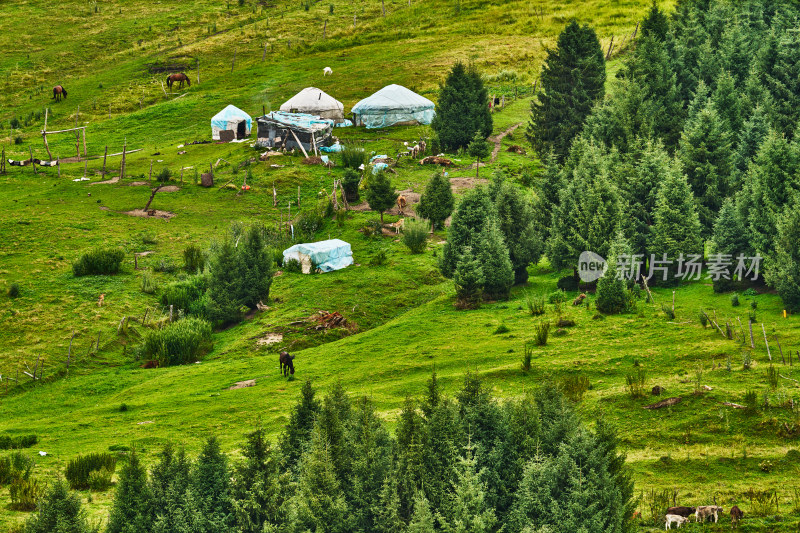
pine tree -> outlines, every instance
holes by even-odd
[[[534,397],[536,408],[541,426],[539,443],[537,448],[538,454],[549,455],[555,455],[562,443],[567,441],[575,432],[580,424],[579,420],[572,406],[558,389],[551,383],[547,383],[536,390]]]
[[[537,223],[545,218],[542,213],[537,213],[531,198],[526,192],[501,177],[495,176],[496,187],[491,188],[492,198],[497,215],[497,219],[509,256],[514,273],[514,284],[526,283],[528,276],[527,265],[538,263],[543,251],[544,246],[543,239],[540,232],[537,228]]]
[[[732,190],[737,191],[741,190],[744,184],[744,175],[750,163],[755,157],[758,152],[760,146],[769,132],[769,124],[765,111],[758,105],[744,124],[740,134],[736,152],[733,156],[734,175],[732,181]]]
[[[194,529],[197,533],[227,533],[233,528],[233,511],[230,490],[230,476],[225,455],[221,452],[219,444],[216,438],[212,436],[206,442],[195,464],[191,477],[191,483],[190,488],[195,512]]]
[[[480,479],[486,471],[478,471],[472,446],[468,443],[465,456],[459,458],[459,463],[457,469],[457,475],[446,513],[439,513],[439,520],[445,533],[491,533],[496,522],[495,512],[486,504],[486,486]]]
[[[671,285],[677,282],[677,262],[681,254],[686,258],[694,254],[703,257],[703,242],[701,238],[701,228],[692,191],[683,175],[676,171],[672,171],[659,188],[654,215],[654,221],[649,248],[656,260],[661,261],[664,257],[671,262],[666,273],[654,272],[654,276],[648,281],[650,285],[661,284]]]
[[[189,492],[191,463],[182,449],[175,453],[172,446],[167,444],[160,454],[159,462],[150,470],[150,488],[155,515],[155,522],[153,528],[154,533],[188,533],[191,529],[191,519],[193,515],[192,503]]]
[[[236,467],[231,485],[231,493],[236,526],[241,533],[259,533],[283,526],[287,520],[285,505],[286,495],[283,487],[290,481],[281,475],[277,458],[263,429],[258,429],[247,435],[247,441],[242,451],[244,461]]]
[[[208,295],[209,299],[208,314],[211,320],[222,323],[235,323],[240,321],[242,317],[240,296],[241,289],[236,250],[232,242],[227,240],[219,245],[212,257],[210,262],[208,286]]]
[[[780,132],[789,137],[795,133],[800,117],[800,60],[800,36],[794,31],[787,31],[781,33],[777,40],[773,64],[763,64],[763,78],[765,87],[771,96],[775,115],[775,125]]]
[[[397,490],[399,498],[400,514],[404,520],[410,519],[412,513],[415,494],[421,489],[424,469],[423,460],[423,420],[417,411],[416,403],[412,399],[407,397],[401,410],[396,430],[397,446],[396,474],[397,482]]]
[[[445,178],[442,172],[436,172],[426,186],[424,193],[420,196],[420,202],[417,208],[417,214],[431,222],[431,232],[438,228],[442,228],[445,220],[449,217],[453,210],[455,203],[449,180]]]
[[[726,198],[715,223],[712,238],[712,253],[729,255],[733,261],[740,255],[749,256],[751,248],[747,240],[745,223],[740,217],[732,198]],[[723,292],[731,288],[731,281],[720,278],[713,281],[714,292]]]
[[[57,479],[50,487],[38,505],[37,510],[26,522],[24,528],[24,533],[90,533],[92,530],[88,524],[85,511],[81,507],[81,497],[76,493],[70,493],[66,482]]]
[[[766,281],[776,288],[784,304],[784,308],[793,313],[800,311],[800,249],[798,245],[800,241],[800,196],[796,195],[794,201],[785,207],[777,221],[777,235],[775,241],[775,250],[774,259],[769,263],[765,273]]]
[[[478,187],[468,191],[463,195],[454,212],[439,267],[445,277],[452,277],[458,263],[464,254],[465,247],[470,247],[477,252],[479,248],[479,238],[487,219],[492,211],[492,205],[484,187]]]
[[[628,306],[625,285],[617,266],[617,262],[620,258],[622,254],[630,255],[630,248],[621,231],[618,231],[610,253],[607,259],[607,268],[602,277],[598,280],[597,284],[595,304],[598,311],[608,314],[616,314],[624,312]]]
[[[384,481],[377,504],[372,511],[375,518],[373,527],[369,529],[362,529],[362,531],[374,531],[377,533],[403,533],[405,530],[405,524],[400,515],[400,499],[397,490],[397,481],[389,475]]]
[[[723,121],[725,130],[731,132],[731,143],[736,146],[736,135],[742,128],[742,121],[740,97],[737,90],[733,76],[727,71],[722,71],[716,82],[716,87],[711,97],[712,104],[718,115]]]
[[[315,421],[321,409],[320,403],[315,397],[315,390],[310,381],[305,381],[301,391],[301,398],[291,412],[290,419],[278,442],[283,465],[290,470],[296,471],[304,449],[310,440]]]
[[[414,500],[414,511],[410,522],[405,533],[435,533],[435,529],[434,518],[430,508],[430,505],[423,492],[419,492]]]
[[[237,247],[237,254],[238,270],[240,274],[240,302],[251,309],[255,309],[258,303],[267,301],[274,273],[273,259],[265,245],[262,234],[263,228],[253,225],[247,231],[242,242]]]
[[[564,188],[565,184],[562,174],[555,155],[550,152],[542,157],[543,169],[537,180],[538,208],[540,209],[542,242],[546,243],[550,237],[552,214],[555,209],[559,204],[560,200],[560,191]]]
[[[699,212],[703,235],[710,235],[715,217],[721,207],[722,200],[731,193],[729,179],[732,169],[731,133],[709,102],[697,115],[694,119],[690,118],[682,135],[677,155],[683,166],[687,179],[698,202]]]
[[[560,160],[565,157],[573,140],[581,130],[595,103],[603,97],[606,77],[604,54],[594,30],[587,26],[581,26],[573,20],[559,35],[556,49],[548,50],[541,76],[541,90],[537,101],[532,102],[531,117],[526,136],[541,156],[552,150]]]
[[[352,410],[350,400],[340,381],[337,381],[323,399],[323,404],[316,422],[316,426],[326,444],[330,458],[340,486],[345,493],[349,494],[352,487],[350,486],[353,461],[351,443],[348,437],[348,431],[352,418]]]
[[[485,138],[480,132],[476,132],[475,135],[467,147],[467,153],[476,159],[476,177],[479,177],[479,171],[481,159],[488,157],[491,153],[490,147]]]
[[[367,201],[371,209],[380,213],[381,219],[381,223],[383,223],[383,216],[384,212],[392,207],[398,198],[398,194],[385,172],[378,172],[378,174],[371,177],[366,193]]]
[[[485,279],[481,263],[475,255],[474,257],[471,246],[467,246],[463,250],[452,277],[455,286],[457,301],[457,307],[464,309],[473,309],[479,307],[485,283]]]
[[[352,532],[351,514],[343,491],[337,478],[332,458],[329,453],[329,446],[317,426],[312,432],[310,449],[303,455],[297,489],[292,501],[292,508],[290,512],[290,521],[295,531],[312,531],[330,533],[348,533]]]
[[[110,512],[107,533],[149,533],[152,529],[154,520],[155,510],[148,482],[146,469],[141,465],[138,454],[134,451],[130,455],[127,462],[121,470],[113,504]]]
[[[497,218],[493,216],[488,219],[480,238],[479,258],[484,278],[484,293],[490,299],[508,299],[510,290],[514,283],[514,273],[508,250],[498,225]]]
[[[655,0],[653,0],[650,10],[641,25],[641,33],[642,37],[650,37],[659,41],[663,41],[666,39],[669,28],[667,16],[659,9]]]
[[[452,151],[467,147],[475,131],[479,132],[484,139],[492,133],[492,120],[488,103],[488,92],[484,86],[481,76],[473,65],[467,66],[460,62],[456,62],[453,66],[440,89],[439,99],[436,108],[436,114],[431,124],[432,129],[436,132],[440,143],[444,149]]]
[[[422,454],[423,462],[423,476],[420,485],[434,511],[442,512],[446,509],[449,499],[449,495],[456,480],[456,469],[460,455],[459,448],[466,439],[460,419],[458,408],[451,400],[442,400],[425,420],[424,425]]]

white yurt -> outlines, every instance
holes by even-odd
[[[393,84],[383,88],[372,95],[358,102],[352,109],[355,125],[365,125],[368,128],[381,128],[399,124],[430,124],[435,114],[435,104],[428,99],[400,85]]]
[[[330,119],[338,122],[344,120],[344,107],[342,103],[318,88],[313,87],[309,87],[304,89],[288,100],[284,104],[280,106],[280,111],[292,113],[302,113],[319,116],[324,119]]]
[[[211,119],[212,135],[212,140],[217,140],[230,141],[236,139],[245,139],[250,136],[252,124],[252,119],[247,113],[232,105],[228,105]]]

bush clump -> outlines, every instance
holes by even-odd
[[[173,323],[159,330],[150,331],[145,336],[141,348],[141,356],[145,359],[158,361],[160,367],[190,363],[196,361],[198,357],[210,349],[212,328],[209,322],[200,318],[190,317]]]
[[[14,437],[7,435],[0,435],[0,450],[19,449],[33,447],[38,441],[38,437],[33,434],[25,435]]]
[[[73,274],[77,277],[88,275],[104,275],[115,274],[119,272],[124,256],[124,252],[116,248],[98,248],[85,253],[77,260],[72,264]]]
[[[18,298],[21,292],[20,285],[15,282],[10,284],[7,294],[11,298],[13,299]]]
[[[29,478],[17,478],[12,481],[9,488],[11,502],[10,509],[18,511],[25,511],[29,512],[35,510],[38,502],[44,493],[44,488],[36,479],[28,477]]]
[[[358,170],[361,165],[365,165],[368,161],[368,156],[363,146],[355,144],[346,145],[340,153],[342,162],[342,166],[349,169]]]
[[[361,177],[358,171],[352,168],[345,169],[342,181],[342,186],[347,202],[352,203],[357,203],[360,201],[359,186]]]
[[[88,485],[90,490],[96,492],[102,492],[111,487],[112,482],[111,482],[114,471],[107,468],[100,468],[102,469],[90,472],[88,479]]]
[[[65,473],[65,477],[69,484],[71,489],[80,490],[85,490],[90,488],[89,480],[92,473],[102,470],[110,471],[112,475],[116,467],[116,458],[113,454],[107,453],[93,453],[83,456],[79,455],[68,463]]]
[[[205,316],[207,303],[206,292],[207,286],[205,277],[201,276],[191,276],[188,279],[171,283],[165,286],[161,295],[160,301],[163,306],[168,307],[172,304],[174,311],[182,310],[187,314],[201,317]]]
[[[424,252],[427,247],[428,226],[424,221],[410,220],[404,226],[402,240],[404,244],[408,247],[412,254],[418,254]]]
[[[148,294],[152,294],[156,292],[158,286],[156,281],[152,274],[148,272],[144,272],[141,279],[141,283],[140,288],[142,292]]]
[[[200,273],[204,270],[205,264],[205,253],[201,248],[193,244],[189,244],[183,251],[184,263],[184,270],[192,274]]]

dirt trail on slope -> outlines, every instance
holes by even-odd
[[[492,152],[491,157],[491,162],[494,162],[501,148],[501,143],[503,138],[507,135],[511,133],[524,123],[517,123],[498,135],[489,137],[487,141],[494,143],[495,146]]]

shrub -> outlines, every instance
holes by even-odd
[[[485,279],[480,261],[473,257],[471,247],[467,246],[457,264],[453,276],[453,280],[456,292],[457,300],[456,306],[461,309],[473,309],[480,306],[481,299]]]
[[[742,358],[743,370],[748,370],[751,368],[752,364],[752,358],[750,350],[743,350],[742,353]]]
[[[147,332],[142,343],[141,352],[145,359],[158,361],[160,367],[189,363],[193,362],[210,348],[212,331],[210,323],[200,318],[189,317],[178,321],[158,330]]]
[[[204,317],[206,313],[205,308],[207,304],[206,291],[207,285],[205,276],[192,276],[185,280],[170,283],[164,287],[160,300],[161,304],[166,307],[173,306],[174,311],[181,310],[188,314],[200,317]]]
[[[24,455],[22,452],[16,451],[6,457],[0,458],[0,486],[9,484],[18,479],[29,479],[34,463],[32,459]]]
[[[347,202],[352,203],[357,203],[360,201],[359,186],[361,177],[358,171],[351,168],[346,168],[342,180],[342,186]]]
[[[533,316],[537,316],[541,315],[545,313],[545,295],[535,295],[530,293],[526,293],[526,297],[525,301],[526,307],[529,313]]]
[[[28,435],[24,435],[16,437],[12,437],[8,435],[0,435],[0,450],[17,449],[28,448],[34,446],[38,441],[38,437],[33,434]]]
[[[18,297],[20,297],[19,296],[21,292],[20,286],[18,283],[14,282],[15,283],[11,283],[8,289],[7,293],[10,298],[14,299]]]
[[[124,258],[124,252],[116,248],[98,248],[85,253],[76,261],[72,264],[73,273],[76,277],[88,275],[100,275],[115,274],[120,271],[121,264]]]
[[[295,259],[290,259],[284,262],[283,267],[284,272],[289,273],[302,273],[302,266],[301,262]]]
[[[156,236],[154,232],[143,232],[145,231],[139,233],[138,237],[142,244],[156,244],[157,240]]]
[[[531,364],[533,352],[533,348],[530,342],[526,342],[523,347],[524,351],[522,361],[522,368],[523,372],[529,372],[531,368]]]
[[[748,318],[750,322],[754,323],[758,323],[757,314],[755,309],[751,309],[748,314]]]
[[[698,316],[701,324],[705,329],[708,325],[708,318],[706,314],[703,310],[700,310]]]
[[[534,344],[538,346],[546,346],[551,326],[550,322],[543,322],[534,326]]]
[[[755,289],[751,288],[747,288],[742,294],[746,297],[753,297],[757,295],[758,293]]]
[[[366,165],[368,161],[368,156],[363,146],[353,143],[345,146],[340,153],[342,164],[343,167],[355,170],[358,170],[361,165]]]
[[[295,229],[301,239],[308,241],[313,241],[315,238],[315,234],[324,227],[325,219],[316,209],[310,209],[300,213],[296,219],[295,224]]]
[[[507,333],[511,330],[504,324],[500,324],[493,332],[493,334],[500,334]]]
[[[774,366],[770,364],[767,370],[767,381],[770,387],[773,391],[777,390],[778,386],[778,374]]]
[[[141,283],[140,287],[141,291],[147,294],[152,294],[156,292],[157,288],[157,283],[155,279],[150,272],[144,272],[141,279]]]
[[[183,250],[184,266],[184,270],[192,274],[198,273],[203,271],[205,266],[205,255],[204,251],[194,244],[190,244]]]
[[[570,276],[565,276],[559,279],[557,283],[557,288],[564,291],[578,291],[580,279],[574,275],[568,275]]]
[[[167,273],[171,274],[177,272],[178,266],[170,259],[166,258],[162,258],[152,269],[157,272]]]
[[[31,511],[35,510],[38,502],[41,498],[44,492],[44,488],[35,478],[17,478],[12,481],[9,488],[11,502],[10,509],[18,511]]]
[[[90,472],[88,479],[88,486],[91,491],[98,492],[104,491],[111,487],[111,482],[114,471],[106,468],[100,468],[102,469]]]
[[[91,473],[97,471],[104,469],[113,473],[116,467],[116,458],[113,454],[107,453],[93,453],[83,456],[79,455],[68,463],[65,473],[65,477],[72,489],[85,490],[90,488],[89,481]]]
[[[738,294],[732,294],[730,297],[731,305],[734,307],[736,307],[740,305]]]
[[[560,388],[566,397],[575,402],[580,402],[590,385],[589,380],[585,375],[578,375],[576,376],[567,376],[562,379]]]
[[[369,265],[372,266],[381,266],[387,263],[388,260],[387,251],[385,248],[381,248],[370,260]]]
[[[410,220],[404,224],[402,240],[404,244],[408,247],[412,254],[418,254],[424,252],[427,246],[428,226],[425,222],[416,220]]]
[[[646,388],[646,372],[640,367],[632,374],[626,374],[626,388],[631,398],[635,399],[644,397]]]
[[[662,310],[665,314],[668,319],[672,320],[675,318],[675,314],[671,307],[670,306],[666,304],[662,304]]]
[[[363,234],[367,237],[380,237],[382,234],[383,226],[380,220],[375,219],[367,222],[366,226],[362,230]]]

